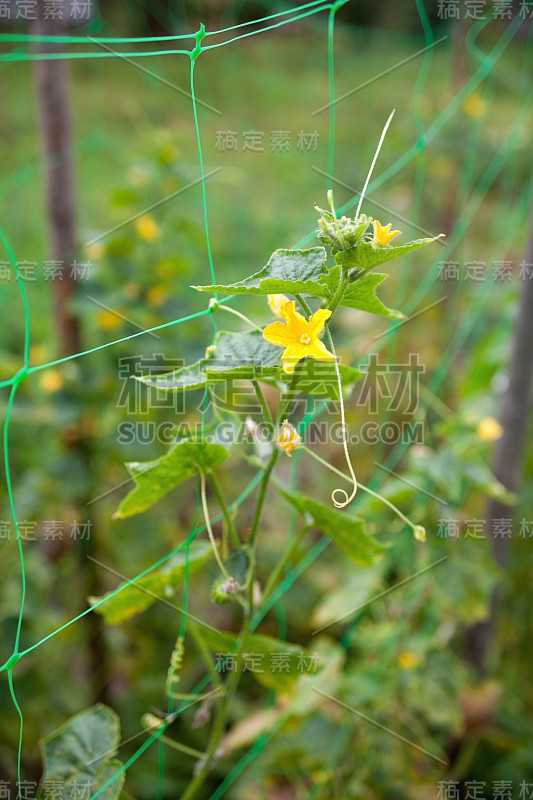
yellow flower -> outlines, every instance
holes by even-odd
[[[279,317],[283,317],[283,310],[285,306],[290,300],[283,294],[269,294],[267,297],[268,304],[270,309],[275,315]]]
[[[487,104],[481,96],[473,92],[469,97],[466,98],[462,105],[464,111],[470,118],[475,119],[482,117],[487,112]]]
[[[97,316],[97,321],[100,328],[104,330],[110,331],[114,330],[119,327],[122,323],[122,319],[118,314],[111,311],[100,311]]]
[[[45,391],[52,393],[59,391],[64,386],[65,380],[63,375],[60,371],[53,369],[44,372],[40,380],[40,384]]]
[[[334,361],[335,357],[319,339],[325,323],[331,315],[331,311],[327,309],[320,309],[308,320],[295,310],[295,301],[288,301],[283,308],[283,315],[286,322],[275,322],[267,326],[262,333],[267,342],[285,348],[282,357],[283,370],[287,373],[293,373],[296,365],[303,358],[310,357],[318,361]]]
[[[99,242],[94,242],[86,246],[86,252],[89,259],[94,259],[96,260],[100,258],[105,254],[106,250],[106,245]]]
[[[398,664],[402,669],[407,670],[415,668],[418,664],[419,660],[416,654],[411,651],[405,651],[400,653],[398,657]]]
[[[153,218],[148,214],[144,214],[136,220],[135,224],[137,232],[141,238],[150,243],[153,243],[161,238],[161,230]]]
[[[146,298],[148,305],[157,307],[162,305],[166,300],[168,296],[163,287],[159,285],[154,285],[148,290]]]
[[[386,226],[382,226],[380,222],[373,219],[372,224],[374,228],[374,236],[372,243],[379,246],[387,246],[393,238],[402,232],[398,230],[390,231],[391,223]]]
[[[286,419],[281,426],[278,437],[274,437],[280,449],[284,451],[290,458],[293,451],[297,449],[300,445],[302,440],[301,436],[297,432],[295,428]]]
[[[482,441],[489,442],[499,439],[503,432],[502,426],[500,424],[497,420],[491,417],[484,417],[479,423],[477,430],[478,436]]]

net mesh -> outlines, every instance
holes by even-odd
[[[469,133],[460,174],[457,221],[448,235],[445,252],[452,253],[463,241],[466,231],[488,194],[496,185],[502,202],[507,202],[505,220],[496,221],[500,242],[495,257],[510,246],[527,215],[531,200],[531,181],[517,181],[516,166],[508,163],[530,117],[530,52],[527,48],[517,71],[516,91],[520,101],[517,115],[509,124],[508,134],[487,165],[475,173],[483,127],[494,93],[494,69],[521,25],[518,17],[506,24],[490,48],[482,50],[478,38],[489,20],[474,23],[465,44],[477,68],[427,128],[422,113],[422,99],[430,71],[436,39],[422,0],[414,1],[425,39],[425,46],[413,93],[413,119],[418,137],[415,143],[369,184],[367,198],[415,161],[413,201],[409,221],[415,225],[419,220],[422,195],[427,179],[426,149],[477,88],[484,85],[485,111]],[[0,41],[14,44],[14,49],[1,55],[2,62],[24,62],[40,59],[107,59],[181,55],[190,59],[190,89],[202,193],[203,222],[208,271],[212,284],[217,283],[209,229],[209,207],[195,77],[203,53],[325,13],[328,21],[318,23],[327,37],[328,50],[329,134],[325,180],[327,190],[334,187],[336,122],[334,45],[336,13],[348,0],[326,3],[320,0],[274,13],[260,19],[207,32],[203,26],[193,35],[141,37],[34,36],[2,33]],[[94,605],[78,614],[25,649],[19,649],[27,588],[23,546],[12,482],[9,445],[10,424],[19,387],[34,374],[148,334],[209,316],[216,333],[216,321],[208,308],[68,356],[30,367],[30,307],[18,263],[4,229],[0,226],[0,237],[16,275],[24,316],[24,345],[20,370],[0,384],[9,390],[3,433],[5,481],[15,529],[21,576],[20,608],[12,654],[1,670],[6,673],[12,700],[19,717],[18,780],[22,781],[21,762],[24,738],[24,713],[17,699],[14,676],[17,663],[107,601],[181,552],[188,553],[191,542],[206,529],[200,522],[200,506],[198,502],[196,520],[187,539]],[[465,342],[479,323],[492,289],[490,282],[470,299],[469,314],[451,324],[449,342],[429,383],[426,399],[422,401],[427,411]],[[330,540],[320,539],[297,564],[292,565],[264,608],[252,621],[254,630],[271,608],[277,609],[278,637],[283,638],[286,627],[281,599],[294,583],[323,553]],[[411,295],[408,269],[402,270],[398,287],[398,305],[408,314],[418,313],[437,279],[436,260],[444,258],[441,251]],[[157,798],[163,794],[165,744],[161,740],[169,723],[165,722],[151,732],[120,769],[90,799],[94,800],[153,745],[158,744]],[[282,718],[244,754],[209,799],[220,799],[277,733],[283,722]],[[236,509],[249,497],[263,477],[260,470],[231,505]],[[35,53],[30,49],[35,42],[69,45],[65,52]],[[299,428],[303,432],[328,404],[324,400],[308,410]],[[395,353],[398,326],[393,324],[378,345]],[[383,463],[393,469],[409,445],[396,444]],[[174,719],[190,705],[190,701],[177,702],[169,698],[167,711]],[[149,44],[149,49],[130,49],[119,53],[102,47]],[[291,485],[295,487],[300,453],[296,451],[291,466]],[[358,203],[357,193],[338,212],[350,213]],[[374,475],[369,487],[377,489],[385,478],[382,471]],[[208,674],[190,693],[201,693],[211,680]],[[314,229],[293,245],[300,248],[315,237]],[[186,571],[182,609],[186,612],[188,600],[188,575]],[[180,41],[190,49],[165,49],[165,43]],[[179,634],[184,637],[187,627],[187,616],[183,612]],[[231,303],[234,297],[224,297],[219,303]],[[275,704],[276,694],[272,691],[269,704]],[[355,503],[362,504],[366,499],[358,497]],[[506,180],[500,180],[506,166]]]

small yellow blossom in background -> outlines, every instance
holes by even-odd
[[[106,247],[104,243],[98,242],[93,242],[92,244],[88,244],[85,249],[88,257],[90,259],[98,260],[104,256],[106,252]]]
[[[477,430],[478,436],[482,441],[489,442],[499,439],[503,433],[503,428],[497,420],[491,417],[484,417],[479,423]]]
[[[45,371],[44,371],[40,379],[40,386],[46,391],[52,393],[59,391],[64,386],[65,382],[64,375],[58,370],[50,369]]]
[[[407,670],[415,668],[418,665],[419,661],[418,657],[411,651],[405,651],[400,653],[397,660],[399,666],[403,669]]]
[[[415,525],[413,529],[413,533],[416,540],[422,542],[426,542],[427,538],[425,528],[421,525]]]
[[[372,243],[379,246],[387,246],[393,238],[402,232],[398,230],[390,231],[391,223],[385,226],[383,226],[378,220],[373,220],[372,223],[374,230],[374,236]]]
[[[290,302],[288,297],[283,294],[271,294],[267,296],[267,299],[269,307],[273,314],[279,317],[283,318],[283,310],[286,304]]]
[[[290,458],[293,451],[299,447],[302,441],[301,437],[293,426],[285,419],[280,429],[279,434],[275,439],[280,449],[284,451]]]
[[[159,285],[155,285],[149,289],[147,293],[146,298],[148,305],[155,307],[161,306],[166,300],[168,296],[166,291]]]
[[[477,119],[483,116],[487,110],[487,105],[484,99],[479,94],[473,93],[464,100],[462,107],[467,116],[473,119]]]
[[[137,219],[135,223],[136,229],[141,238],[150,243],[158,241],[161,237],[161,230],[151,215],[147,214],[144,214]]]
[[[104,330],[110,331],[114,330],[119,327],[122,323],[122,319],[116,314],[110,311],[101,311],[97,316],[97,321],[100,328]]]
[[[283,308],[283,315],[286,322],[275,322],[267,326],[263,332],[264,339],[272,344],[285,348],[282,357],[283,370],[287,373],[293,373],[296,365],[302,358],[309,357],[319,361],[335,361],[335,356],[329,352],[319,338],[326,321],[331,315],[331,311],[327,309],[320,309],[307,320],[295,310],[295,301],[288,301]]]

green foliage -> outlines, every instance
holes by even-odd
[[[267,377],[279,377],[280,370],[279,363],[280,349],[268,343],[259,331],[239,332],[218,331],[213,344],[208,349],[207,355],[191,366],[187,366],[166,374],[153,377],[140,377],[139,381],[156,388],[166,390],[191,390],[227,381],[239,379],[251,379]]]
[[[138,377],[139,381],[151,387],[166,391],[187,391],[236,380],[253,380],[257,379],[274,386],[281,382],[287,382],[287,377],[279,364],[280,356],[280,349],[266,341],[259,331],[243,332],[218,331],[215,337],[214,343],[208,349],[208,355],[194,364],[162,375]],[[334,365],[327,363],[317,363],[309,360],[303,363],[293,391],[331,399],[338,399],[338,382]],[[348,386],[359,380],[363,373],[355,368],[345,365],[339,365],[342,386]]]
[[[43,755],[44,771],[38,794],[38,800],[43,800],[49,796],[50,787],[54,781],[59,782],[62,794],[73,795],[81,791],[80,785],[90,786],[85,791],[92,796],[106,784],[123,765],[115,757],[120,740],[120,722],[115,712],[103,705],[97,705],[81,712],[70,719],[59,729],[41,741]],[[114,800],[119,796],[125,777],[123,772],[99,796],[105,800]]]
[[[284,491],[278,486],[280,492],[290,504],[294,506],[304,518],[305,522],[317,528],[330,537],[337,545],[351,560],[360,565],[365,566],[371,565],[384,550],[383,546],[365,533],[365,522],[363,518],[352,517],[345,512],[341,512],[314,499],[305,495]]]
[[[263,295],[281,293],[295,293],[319,295],[321,286],[320,281],[325,272],[326,252],[321,246],[306,250],[291,250],[279,249],[273,253],[267,265],[261,270],[248,278],[233,284],[223,285],[193,286],[199,291],[206,291],[214,293]]]
[[[302,660],[311,657],[305,649],[297,645],[278,640],[270,636],[262,634],[247,634],[242,642],[242,652],[244,656],[258,656],[255,666],[253,660],[249,662],[249,671],[260,684],[269,688],[285,692],[291,691],[298,677],[302,675]],[[206,628],[201,628],[201,638],[213,653],[232,655],[240,650],[239,636],[224,632],[216,632]],[[280,657],[280,665],[276,666],[276,657]]]
[[[111,592],[102,597],[93,596],[88,598],[91,605],[100,604],[93,610],[103,616],[107,624],[118,625],[130,619],[150,607],[159,598],[170,600],[174,595],[178,587],[182,584],[188,564],[188,569],[191,574],[200,568],[212,555],[211,547],[202,542],[190,544],[187,557],[186,551],[177,553],[170,558],[160,567],[132,583],[124,583],[118,592]]]
[[[175,487],[190,478],[199,475],[199,470],[208,471],[225,461],[229,456],[229,450],[222,445],[203,441],[185,441],[175,444],[166,455],[152,461],[139,463],[135,461],[126,465],[137,486],[129,493],[115,513],[115,518],[125,518],[146,510]]]
[[[375,315],[402,319],[406,317],[401,312],[389,308],[377,297],[376,289],[388,276],[382,273],[368,273],[359,277],[353,282],[349,284],[340,301],[341,306],[364,311]],[[323,291],[324,296],[331,298],[339,284],[341,273],[341,267],[333,267],[329,272],[324,282],[327,291]]]
[[[335,258],[336,263],[341,266],[350,269],[361,269],[367,271],[394,259],[411,253],[418,249],[434,242],[444,236],[444,233],[437,236],[424,238],[412,241],[403,245],[388,245],[384,247],[374,245],[372,242],[363,240],[355,247],[350,249],[342,250],[336,253]]]

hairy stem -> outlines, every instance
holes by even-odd
[[[268,426],[272,435],[275,433],[273,418],[258,380],[255,379],[251,381],[257,397],[261,406],[262,411]]]
[[[209,476],[209,480],[215,494],[225,520],[229,532],[233,542],[236,547],[240,547],[241,543],[239,537],[236,531],[234,523],[222,493],[219,482],[214,473],[212,471]]]

